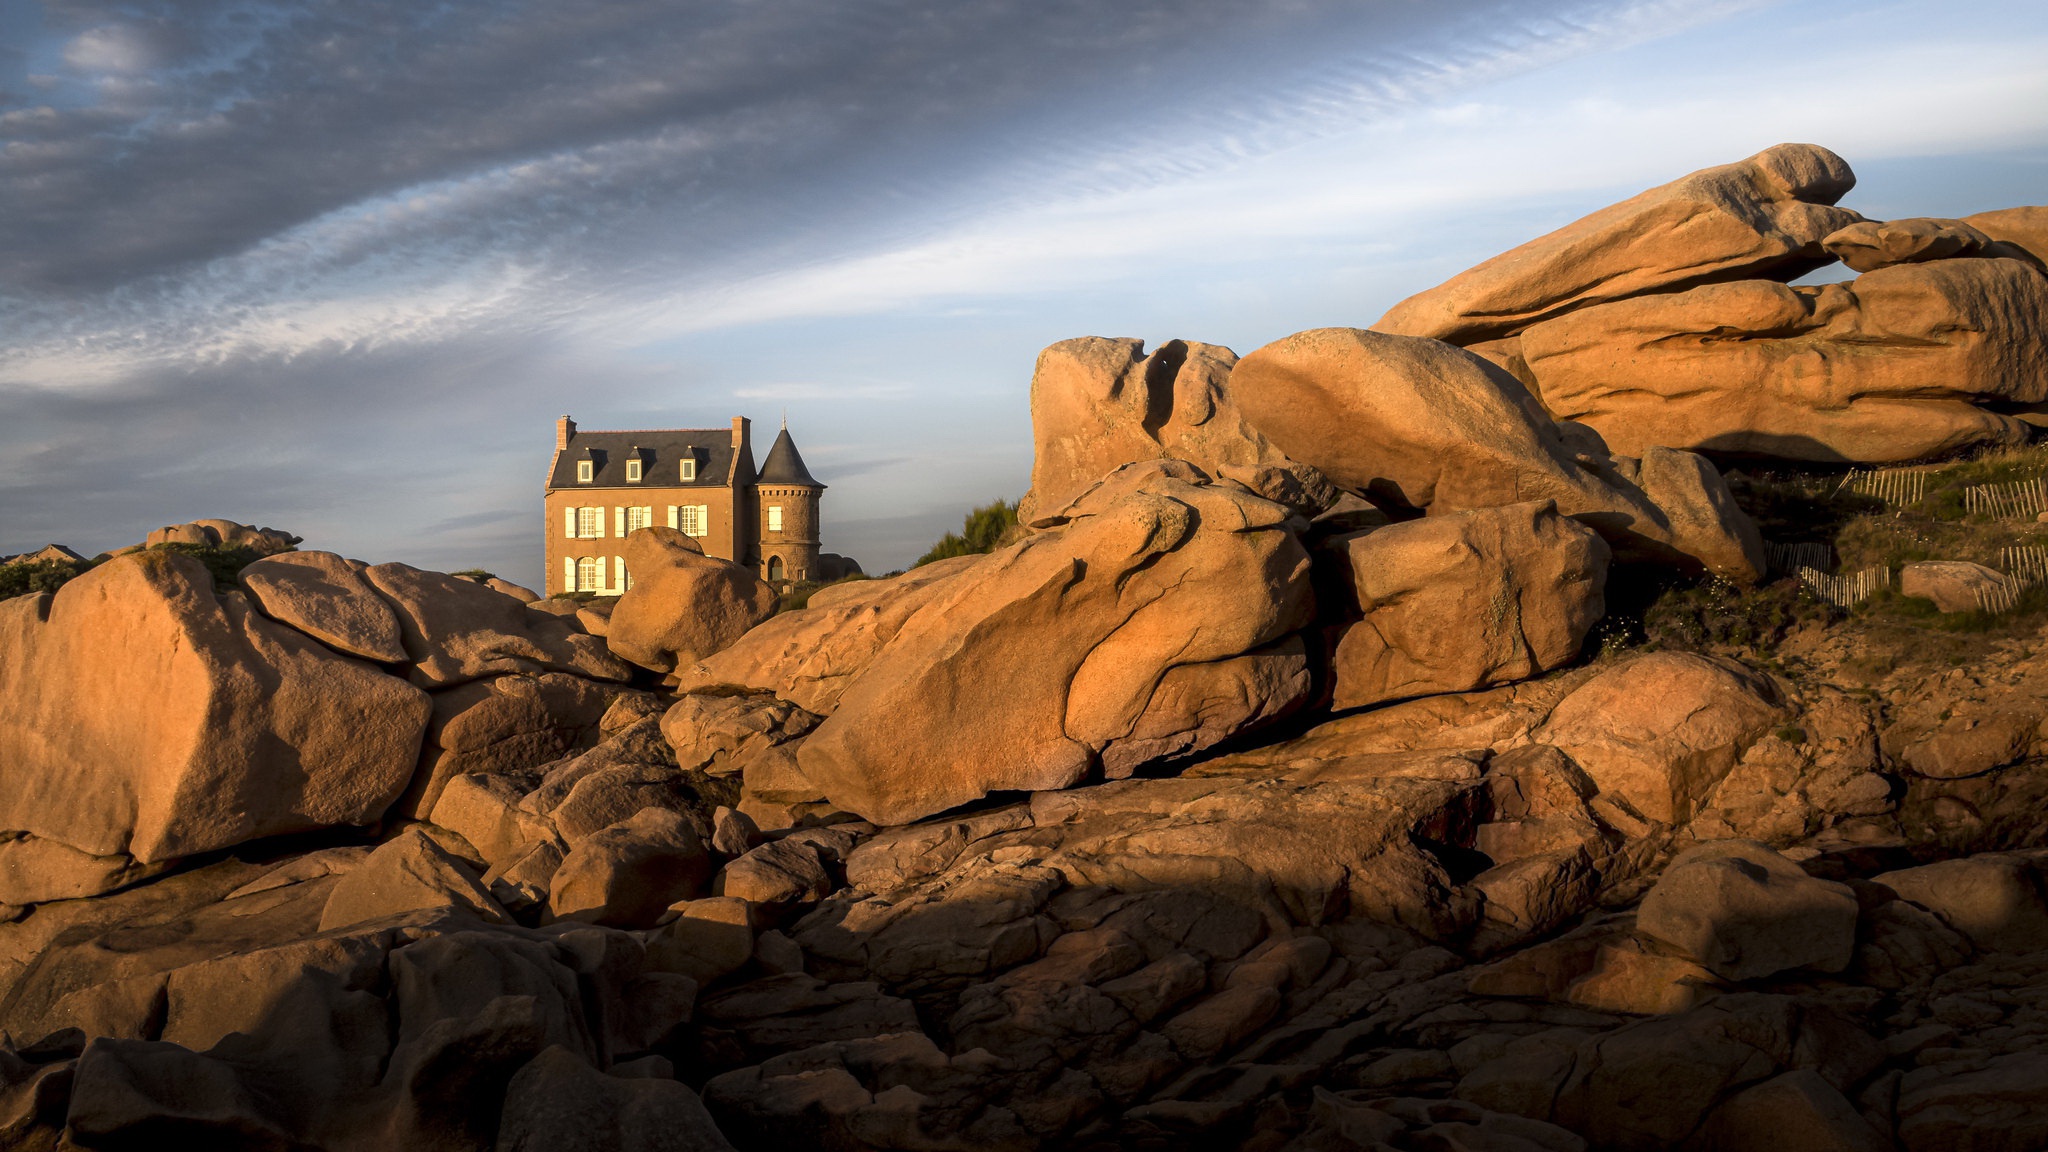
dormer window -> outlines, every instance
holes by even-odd
[[[643,462],[637,458],[627,460],[625,478],[628,483],[639,483],[642,479]]]
[[[577,482],[586,484],[594,482],[594,462],[590,460],[577,461]]]
[[[679,463],[679,480],[689,482],[696,480],[696,462],[693,456],[686,456]]]

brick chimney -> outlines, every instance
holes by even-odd
[[[744,417],[733,417],[731,424],[732,428],[731,441],[732,447],[736,450],[747,444],[749,437],[749,420]]]
[[[557,421],[557,451],[566,450],[576,431],[576,425],[573,419],[567,415],[563,415]]]

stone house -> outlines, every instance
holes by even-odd
[[[772,583],[835,579],[859,566],[820,552],[820,499],[826,486],[811,476],[785,425],[757,471],[746,417],[734,417],[729,429],[588,431],[566,415],[557,421],[557,440],[547,477],[544,516],[546,593],[579,592],[618,595],[631,585],[623,555],[626,534],[650,526],[672,527],[693,537],[707,555],[747,564]]]

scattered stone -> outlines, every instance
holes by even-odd
[[[1703,843],[1678,854],[1643,901],[1637,920],[1638,931],[1680,950],[1726,980],[1753,980],[1796,968],[1840,973],[1854,955],[1859,907],[1854,893],[1845,885],[1814,878],[1768,846],[1754,841],[1733,840]]]
[[[591,834],[566,855],[550,881],[549,913],[555,920],[577,920],[623,928],[651,927],[671,905],[696,895],[710,877],[710,858],[688,821],[678,813],[660,808],[646,808],[625,820]]]
[[[1646,451],[1640,460],[1608,456],[1603,445],[1565,435],[1520,382],[1481,358],[1441,342],[1335,327],[1298,333],[1247,354],[1233,374],[1242,407],[1261,431],[1290,456],[1317,467],[1335,483],[1391,510],[1461,511],[1546,499],[1603,534],[1620,560],[1695,565],[1748,584],[1765,570],[1761,541],[1711,465],[1684,452]]]
[[[2003,574],[1979,564],[1961,561],[1919,561],[1902,565],[1897,579],[1900,594],[1928,598],[1944,613],[1984,611],[1988,598],[2008,592],[2009,582]]]
[[[695,540],[674,528],[648,527],[628,534],[624,550],[633,585],[616,601],[605,634],[613,654],[661,673],[692,664],[725,648],[776,612],[777,592],[743,565],[705,555]]]
[[[1334,707],[1348,708],[1415,696],[1467,691],[1526,678],[1576,659],[1589,629],[1603,614],[1608,547],[1595,532],[1558,514],[1554,504],[1545,501],[1425,518],[1336,539],[1329,546],[1348,573],[1363,619],[1345,629],[1334,656]]]

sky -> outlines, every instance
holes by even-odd
[[[1789,140],[1841,152],[1860,177],[1844,204],[1879,219],[2048,203],[2048,4],[1725,0],[761,0],[494,2],[479,0],[0,0],[0,555],[61,541],[87,554],[139,541],[151,528],[213,515],[293,531],[310,547],[443,569],[481,567],[533,586],[541,577],[541,483],[561,413],[589,428],[716,427],[749,415],[765,443],[782,417],[826,492],[823,545],[878,572],[904,567],[975,504],[1023,494],[1030,472],[1029,378],[1039,348],[1080,334],[1197,339],[1245,351],[1307,327],[1369,325],[1393,302],[1634,191]]]

